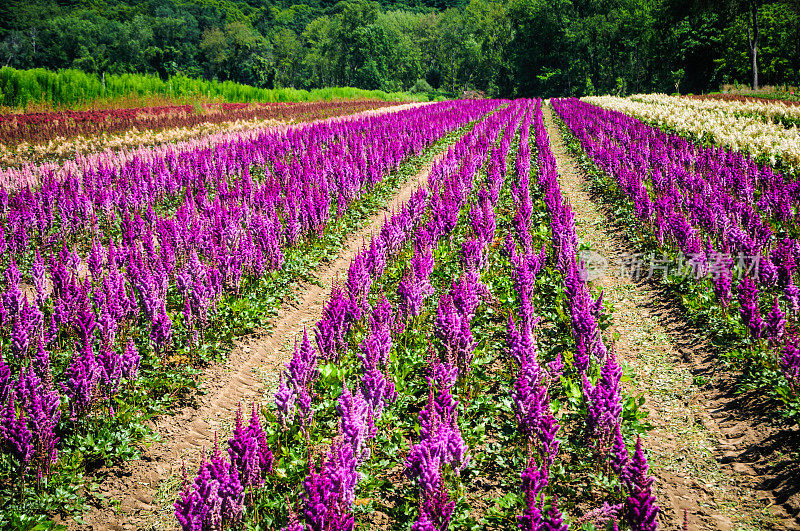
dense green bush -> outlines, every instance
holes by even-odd
[[[290,88],[274,89],[264,89],[227,81],[221,82],[190,78],[185,76],[173,76],[164,81],[155,75],[125,74],[101,76],[72,69],[53,71],[42,69],[20,70],[4,66],[0,71],[0,105],[11,107],[24,107],[31,103],[47,103],[57,106],[67,106],[90,103],[95,100],[104,100],[135,96],[141,97],[160,96],[168,98],[183,99],[196,97],[204,99],[231,102],[290,102],[341,99],[377,99],[387,101],[425,99],[405,93],[389,93],[379,90],[365,90],[347,87],[322,88],[309,91]]]
[[[410,93],[424,93],[433,92],[433,87],[424,79],[418,79],[415,83],[409,90]]]

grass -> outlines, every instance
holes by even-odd
[[[101,108],[220,102],[286,102],[329,101],[339,99],[376,99],[386,101],[429,101],[427,95],[398,92],[389,93],[378,90],[366,90],[349,87],[334,87],[306,90],[291,88],[265,89],[228,81],[219,82],[181,76],[174,76],[164,80],[157,76],[146,74],[125,74],[101,76],[72,69],[54,71],[43,69],[20,70],[4,66],[0,71],[0,112],[9,112],[15,110],[43,110]]]

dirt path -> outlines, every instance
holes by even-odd
[[[245,338],[231,353],[226,362],[211,366],[203,374],[201,392],[196,395],[197,406],[184,409],[173,416],[163,416],[156,419],[154,429],[163,440],[144,450],[141,460],[128,462],[109,472],[101,493],[109,500],[119,500],[118,506],[96,509],[83,517],[88,525],[81,529],[103,530],[152,529],[159,530],[175,528],[176,522],[172,513],[172,503],[180,484],[182,460],[186,462],[188,470],[195,472],[201,450],[213,446],[215,432],[219,433],[220,441],[227,441],[238,404],[253,401],[270,401],[278,383],[278,374],[290,356],[294,339],[306,328],[311,329],[320,317],[323,305],[327,300],[333,280],[345,278],[350,262],[371,233],[379,231],[387,214],[409,199],[414,189],[425,183],[434,161],[442,157],[442,153],[401,186],[389,203],[389,208],[371,216],[363,228],[350,235],[336,259],[321,266],[316,272],[315,282],[302,285],[298,290],[296,302],[280,309],[270,332],[260,337]]]
[[[793,476],[797,469],[785,455],[797,447],[796,431],[778,429],[768,423],[768,413],[753,408],[753,401],[734,395],[723,368],[718,371],[712,351],[687,324],[677,304],[653,283],[632,280],[618,267],[611,266],[594,283],[605,291],[605,299],[613,309],[613,325],[607,332],[608,341],[617,332],[616,352],[625,363],[630,379],[624,384],[635,394],[644,394],[652,428],[643,441],[656,479],[656,495],[661,509],[661,529],[681,529],[686,510],[690,530],[731,529],[800,529],[797,518],[800,501],[797,491],[800,476]],[[622,257],[637,252],[624,238],[622,230],[614,224],[614,215],[590,194],[581,171],[565,144],[551,107],[544,109],[547,129],[558,166],[562,190],[572,204],[579,239],[614,264]]]

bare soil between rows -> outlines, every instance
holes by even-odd
[[[764,398],[736,392],[734,375],[721,366],[712,346],[704,339],[703,331],[694,329],[680,309],[680,302],[655,281],[634,281],[610,267],[594,284],[604,290],[606,299],[613,307],[613,325],[607,332],[608,341],[616,331],[620,338],[614,343],[617,354],[629,367],[631,379],[625,384],[631,394],[645,396],[649,423],[654,427],[643,440],[656,481],[655,492],[661,509],[660,528],[668,530],[683,529],[685,513],[689,530],[734,529],[800,529],[800,466],[789,455],[797,450],[800,436],[797,426],[786,426]],[[557,161],[562,189],[572,206],[580,240],[611,261],[637,252],[634,244],[626,239],[624,227],[620,226],[614,213],[602,199],[591,194],[584,174],[567,148],[551,107],[547,106],[545,116],[553,152]]]

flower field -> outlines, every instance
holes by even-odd
[[[328,102],[229,104],[208,104],[86,111],[67,111],[0,115],[0,164],[15,165],[54,159],[59,160],[80,154],[173,142],[212,134],[253,128],[257,126],[285,122],[309,121],[355,113],[370,109],[389,107],[397,103],[372,100]]]
[[[776,166],[794,175],[800,170],[800,137],[797,130],[800,108],[782,103],[757,103],[707,99],[702,100],[655,94],[651,95],[637,95],[624,98],[609,96],[583,98],[586,102],[606,109],[618,111],[633,116],[650,124],[710,145],[715,145],[750,155],[760,162]]]
[[[732,101],[744,103],[779,103],[788,106],[796,106],[800,105],[800,101],[793,100],[762,97],[747,95],[741,95],[729,93],[721,93],[717,94],[697,95],[688,95],[687,97],[700,100],[711,100]]]
[[[141,528],[194,530],[249,529],[319,530],[380,529],[445,530],[692,529],[705,513],[676,503],[658,420],[648,416],[662,399],[640,388],[641,356],[633,356],[616,319],[624,312],[607,295],[607,276],[592,277],[587,252],[596,252],[565,176],[569,156],[579,165],[593,199],[613,210],[614,220],[601,230],[621,232],[652,268],[658,259],[658,287],[676,296],[684,318],[701,326],[712,350],[742,391],[770,404],[776,422],[793,427],[800,411],[800,359],[797,216],[800,187],[782,172],[789,155],[770,166],[753,146],[734,150],[725,138],[697,128],[744,120],[779,128],[773,104],[651,96],[625,98],[462,100],[396,106],[368,101],[263,106],[223,104],[200,115],[185,107],[32,118],[29,125],[5,124],[11,136],[61,131],[75,158],[36,163],[37,155],[0,171],[0,347],[0,529],[101,528],[109,519]],[[277,325],[278,341],[289,346],[284,356],[276,348],[264,386],[228,404],[222,395],[206,399],[208,374],[242,374],[234,353],[256,348]],[[148,483],[154,506],[131,524],[122,486],[117,503],[109,478],[136,462],[151,462],[161,483]],[[201,419],[164,431],[161,420],[202,406],[222,419],[196,428]],[[188,451],[151,454],[189,429],[201,436]],[[318,308],[297,308],[299,291],[319,285]],[[166,459],[182,464],[181,478],[161,470]],[[135,482],[151,477],[132,469]]]
[[[636,529],[654,529],[657,511],[651,491],[646,459],[635,433],[642,429],[636,403],[620,390],[621,368],[599,335],[605,319],[602,298],[593,299],[576,266],[576,239],[570,209],[561,196],[538,101],[522,100],[496,111],[459,140],[433,168],[426,187],[420,188],[353,260],[341,285],[335,285],[320,321],[298,339],[275,396],[275,415],[265,427],[256,414],[247,424],[240,408],[226,454],[217,444],[195,477],[187,476],[175,509],[184,530],[234,524],[244,517],[268,528],[349,529],[355,525],[412,524],[414,529],[481,528],[566,529],[558,498],[572,507],[579,501],[568,494],[573,485],[587,484],[589,473],[598,472],[609,479],[605,491],[594,495],[580,522],[602,524],[616,518]]]
[[[557,100],[553,105],[593,166],[599,186],[612,184],[618,199],[628,208],[632,223],[641,228],[640,239],[654,253],[689,259],[699,270],[693,279],[666,272],[664,280],[687,292],[686,307],[704,318],[722,343],[723,337],[729,355],[746,373],[748,385],[759,388],[784,405],[783,413],[794,419],[800,410],[798,391],[800,368],[800,340],[796,332],[800,298],[796,272],[799,248],[795,226],[797,212],[796,185],[768,167],[761,167],[739,154],[698,146],[615,111],[607,111],[577,100]]]

